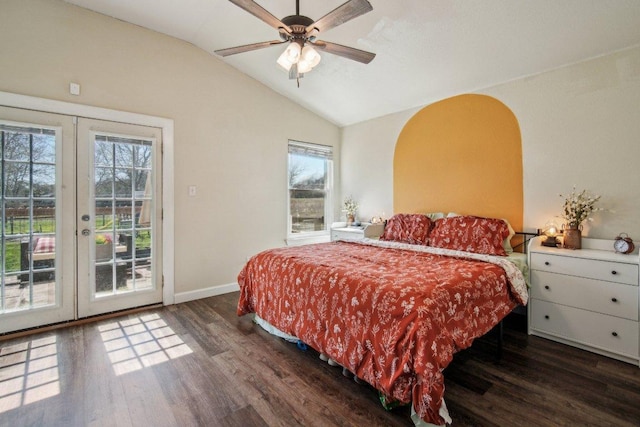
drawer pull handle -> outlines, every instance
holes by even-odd
[[[617,298],[613,297],[612,299],[611,297],[611,301],[615,303],[618,302]]]
[[[549,261],[545,261],[544,265],[545,264],[547,266],[551,265],[550,264],[550,262]]]
[[[613,270],[611,273],[611,274],[616,275],[617,273],[617,271]]]
[[[613,333],[612,331],[612,336],[617,337],[618,335],[618,333],[614,331]]]
[[[549,315],[545,315],[544,317],[545,319],[549,319]]]
[[[548,290],[551,288],[547,285],[546,285],[543,287],[547,290]]]

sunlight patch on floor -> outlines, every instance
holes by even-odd
[[[58,352],[56,340],[56,336],[50,336],[0,348],[0,414],[19,407],[60,394],[60,389],[58,365]]]
[[[100,325],[99,330],[109,358],[116,375],[120,375],[135,371],[161,363],[189,354],[193,352],[184,342],[166,323],[159,314],[148,314],[129,318]]]

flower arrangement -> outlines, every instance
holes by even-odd
[[[112,239],[111,235],[105,234],[97,234],[95,238],[95,241],[97,245],[105,245],[111,243],[112,243]]]
[[[568,226],[574,227],[578,227],[586,220],[593,220],[590,216],[593,212],[603,210],[603,209],[595,206],[596,202],[600,201],[601,195],[591,195],[585,189],[578,193],[574,185],[572,192],[568,195],[566,197],[560,194],[560,197],[565,197],[563,208],[563,213],[561,216],[566,222]]]
[[[358,209],[358,204],[351,195],[344,200],[343,207],[343,212],[347,212],[347,215],[355,216],[355,214]]]

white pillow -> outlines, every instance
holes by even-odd
[[[515,231],[507,219],[502,218],[505,223],[507,224],[509,232],[509,235],[505,239],[503,242],[503,247],[508,254],[513,253],[513,249],[510,242],[514,235],[515,235]]]
[[[444,216],[446,215],[442,212],[433,212],[424,214],[425,215],[431,219],[433,221],[437,220],[438,219],[446,217]]]

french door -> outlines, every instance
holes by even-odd
[[[161,131],[156,128],[139,126],[10,108],[0,107],[0,170],[2,234],[0,240],[0,333],[65,321],[138,306],[162,302],[161,169]]]
[[[67,116],[0,107],[0,158],[1,214],[0,261],[2,272],[0,279],[0,333],[74,319],[75,314],[75,200],[75,168],[66,166],[75,164],[75,132],[72,118]]]
[[[139,306],[162,302],[161,255],[161,190],[157,183],[161,182],[160,129],[133,125],[80,118],[78,122],[77,133],[77,226],[78,266],[78,317],[84,317]]]

